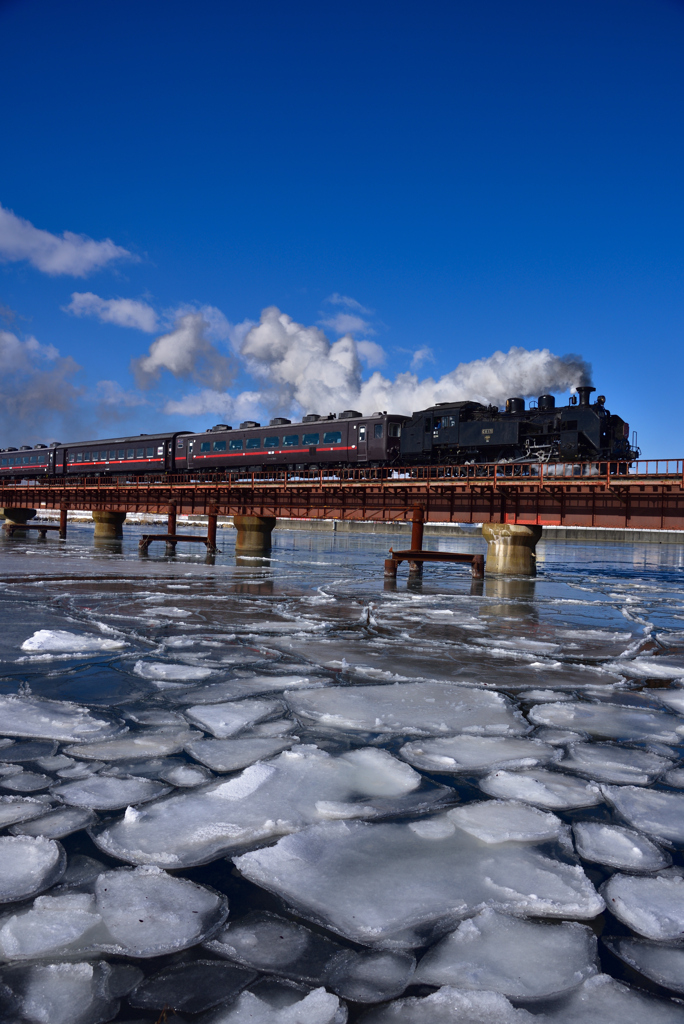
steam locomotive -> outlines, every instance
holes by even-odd
[[[295,423],[284,417],[273,418],[267,427],[249,419],[236,428],[220,423],[201,433],[180,431],[77,442],[28,445],[0,450],[0,478],[21,479],[40,477],[130,476],[196,473],[222,475],[234,469],[261,471],[271,468],[312,469],[365,465],[369,466],[517,462],[597,461],[607,459],[628,462],[640,454],[629,442],[629,424],[606,409],[604,395],[590,403],[591,387],[579,387],[566,406],[556,407],[553,395],[543,395],[526,410],[524,398],[508,398],[504,411],[472,401],[441,403],[407,417],[380,411],[366,417],[353,409],[326,416],[311,413]]]

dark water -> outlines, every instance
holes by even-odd
[[[684,551],[679,545],[540,543],[538,578],[472,581],[467,566],[427,566],[421,579],[408,580],[405,565],[394,587],[383,579],[389,536],[276,530],[272,560],[235,563],[233,530],[219,530],[220,553],[211,565],[196,545],[180,544],[175,558],[165,558],[161,544],[145,560],[138,557],[137,540],[144,527],[125,527],[123,545],[94,545],[91,526],[70,526],[68,543],[17,538],[0,540],[0,693],[76,702],[125,723],[133,734],[147,727],[134,719],[146,711],[181,713],[194,703],[193,688],[249,678],[250,674],[303,675],[342,687],[445,680],[502,694],[525,716],[531,708],[576,703],[648,710],[667,715],[672,731],[684,720],[657,698],[665,689],[676,690],[684,675]],[[231,922],[254,910],[267,910],[300,923],[354,951],[363,945],[241,874],[223,854],[208,862],[173,872],[228,896]],[[294,722],[291,734],[333,756],[368,745],[395,755],[414,734],[355,729],[303,716],[286,697],[281,716]],[[479,787],[486,770],[452,773],[419,768],[426,786],[447,787],[451,793],[429,813],[443,813],[448,806],[493,798]],[[674,737],[585,733],[576,727],[586,745],[606,741],[666,759],[668,771],[677,768],[683,751]],[[627,966],[599,941],[599,969],[660,1000],[659,1008],[684,1016],[671,1000],[675,992]],[[113,963],[133,963],[149,977],[167,966],[176,970],[199,959],[220,960],[217,953],[195,944],[179,952],[144,958],[103,954]],[[21,649],[40,630],[119,642],[110,650],[82,651],[50,648]],[[123,863],[96,846],[89,830],[81,829],[60,839],[70,860],[85,855],[112,869]],[[630,825],[605,799],[589,807],[549,808],[567,825],[590,820]],[[563,863],[578,863],[596,888],[614,874],[615,867],[580,859],[572,848],[546,844],[545,853]],[[162,1008],[133,1009],[124,996],[118,1008],[85,1010],[82,1020],[157,1020]],[[597,935],[626,936],[633,933],[625,922],[606,911],[585,920]],[[533,1003],[517,999],[514,1004],[553,1020],[566,1020],[563,1001]],[[433,549],[485,551],[480,538],[428,541]],[[663,771],[656,772],[644,789],[677,793],[679,788],[665,781]],[[347,998],[349,1019],[355,1020],[370,1010],[370,1004]],[[674,867],[684,865],[681,842],[667,842]],[[407,982],[405,996],[426,996],[436,988]],[[563,771],[562,759],[550,771],[589,783],[591,775]],[[124,810],[97,810],[101,823],[118,821]],[[45,794],[65,781],[48,768]],[[186,750],[173,752],[173,763],[196,763]],[[207,671],[179,682],[178,669]],[[263,970],[253,991],[267,994]],[[399,812],[388,820],[412,821],[410,813]],[[204,1020],[185,1010],[179,1019]],[[274,844],[276,835],[248,848]],[[430,1016],[426,1009],[425,1021],[462,1018]],[[7,915],[28,903],[5,906]],[[502,798],[527,799],[512,790]],[[258,734],[248,725],[239,736]],[[52,963],[65,959],[61,954],[45,958]],[[459,732],[452,724],[439,735]],[[24,771],[42,770],[27,761]],[[313,1015],[302,1022],[332,1019]],[[412,947],[419,960],[425,947]],[[659,939],[672,945],[680,936]]]

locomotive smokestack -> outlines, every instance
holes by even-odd
[[[579,395],[579,402],[580,406],[588,406],[590,393],[596,390],[594,387],[586,386],[580,386],[576,388]]]

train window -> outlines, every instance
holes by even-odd
[[[381,439],[383,436],[383,423],[378,423],[374,425],[374,437],[377,439]]]
[[[361,443],[366,441],[366,425],[360,425],[358,432],[358,439]]]
[[[401,436],[401,424],[394,422],[390,422],[388,425],[388,436],[397,438]]]
[[[213,450],[217,452],[222,452],[226,451],[226,441],[214,441],[213,444]]]
[[[319,433],[309,433],[303,435],[303,444],[306,446],[315,446],[319,444],[319,440],[320,436]]]
[[[23,463],[24,465],[28,465],[29,463],[29,458],[28,456],[24,456],[23,459]]]
[[[124,458],[124,453],[120,451],[114,450],[110,450],[109,455],[110,461],[119,458]]]
[[[83,453],[83,462],[88,464],[91,460],[91,454],[88,450]]]
[[[6,458],[0,460],[0,465],[4,467],[7,467],[10,461]]]
[[[341,443],[342,438],[341,431],[328,431],[330,432],[325,432],[323,436],[324,444],[336,444]]]
[[[144,458],[145,454],[145,449],[143,448],[137,448],[136,450],[136,454],[135,458],[140,459]]]
[[[279,443],[279,436],[270,436],[264,438],[264,447],[268,449],[278,447]]]
[[[127,449],[126,452],[126,459],[133,459],[135,454],[134,449]]]
[[[261,446],[261,438],[249,438],[246,442],[246,449],[259,449]]]
[[[163,455],[164,453],[164,446],[162,445],[157,447],[157,455]]]
[[[184,447],[184,443],[183,439],[179,439],[177,442],[177,448],[179,449],[183,449]]]
[[[440,417],[435,417],[434,422],[434,429],[436,430],[441,429],[443,424],[442,422],[442,418]]]
[[[78,462],[82,462],[83,460],[83,453],[79,451],[76,455],[76,461]]]
[[[154,447],[147,447],[146,450],[146,457],[150,458],[154,456],[155,452],[154,451]]]
[[[242,439],[236,439],[230,441],[230,450],[234,451],[243,450],[243,443]]]
[[[291,447],[299,445],[299,434],[293,434],[291,435],[285,435],[283,438],[283,446],[289,446]]]
[[[29,459],[29,464],[33,465],[37,465],[37,456],[30,456]]]
[[[207,441],[205,442],[201,442],[200,447],[200,451],[203,452],[209,452],[211,449],[211,442]]]

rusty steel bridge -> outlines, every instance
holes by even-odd
[[[165,513],[172,507],[177,514],[274,516],[283,518],[397,521],[410,519],[416,506],[422,508],[426,522],[497,523],[624,528],[659,530],[684,530],[684,460],[641,460],[630,463],[613,462],[540,464],[528,463],[398,467],[301,470],[232,471],[213,476],[197,474],[143,477],[42,478],[32,481],[0,482],[0,507],[16,508]]]

